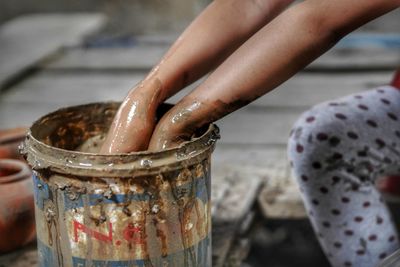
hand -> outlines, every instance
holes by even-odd
[[[218,119],[224,115],[223,108],[227,113],[226,106],[219,101],[213,104],[210,104],[205,101],[199,101],[186,96],[184,99],[177,104],[165,114],[157,124],[152,136],[148,149],[152,151],[157,151],[170,148],[175,147],[186,141],[190,141],[195,134],[197,130],[210,123]]]
[[[136,151],[146,150],[156,122],[156,110],[160,102],[160,95],[162,87],[160,80],[156,78],[148,78],[140,83],[131,90],[120,107],[111,126],[105,141],[100,151],[100,153],[108,154],[125,153]]]

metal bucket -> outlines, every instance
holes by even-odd
[[[119,106],[119,103],[97,103],[61,109],[43,117],[33,124],[23,145],[22,150],[33,170],[37,235],[40,266],[75,266],[80,267],[99,266],[165,266],[188,267],[197,266],[206,267],[211,266],[211,249],[210,182],[210,157],[219,136],[217,126],[211,125],[196,137],[176,148],[157,152],[143,152],[113,155],[102,155],[91,152],[76,152],[81,146],[87,146],[86,151],[95,150],[109,126]]]

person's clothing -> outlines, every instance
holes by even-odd
[[[392,86],[400,90],[400,68],[395,74],[391,83]]]
[[[376,89],[319,104],[303,114],[295,124],[289,140],[288,151],[294,174],[298,181],[307,212],[324,251],[334,267],[356,266],[361,267],[372,267],[399,247],[398,238],[391,216],[379,192],[374,185],[377,177],[400,174],[400,91],[391,86],[384,86]]]

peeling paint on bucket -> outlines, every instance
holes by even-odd
[[[218,128],[212,125],[196,138],[176,148],[158,152],[143,152],[113,155],[103,155],[85,152],[76,152],[77,148],[89,140],[91,148],[97,147],[102,134],[106,133],[119,104],[115,103],[100,103],[72,107],[59,110],[43,117],[33,124],[22,149],[33,169],[36,221],[40,266],[148,266],[207,267],[211,265],[210,169],[210,158],[216,141],[219,137]]]

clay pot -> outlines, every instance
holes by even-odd
[[[21,155],[19,153],[18,147],[20,143],[24,140],[27,130],[27,128],[21,127],[22,128],[17,128],[2,130],[0,130],[0,159],[23,159]]]
[[[24,245],[27,244],[35,239],[34,203],[33,200],[33,188],[30,167],[25,163],[18,160],[4,159],[0,159],[0,254],[11,251]]]

